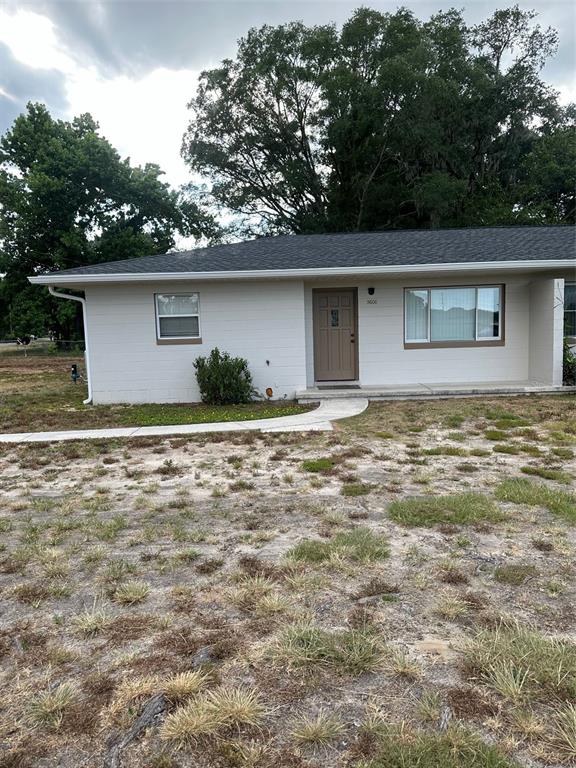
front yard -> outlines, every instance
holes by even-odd
[[[0,651],[2,658],[0,713],[0,766],[168,768],[245,766],[255,768],[493,768],[565,766],[576,760],[575,474],[576,418],[574,397],[528,397],[372,404],[363,415],[340,423],[333,434],[233,434],[180,438],[0,446]]]
[[[28,357],[0,354],[0,432],[50,431],[115,427],[132,427],[238,421],[293,415],[310,410],[310,406],[300,405],[293,402],[259,402],[234,406],[210,406],[194,404],[96,405],[84,406],[82,401],[87,397],[87,387],[81,383],[72,383],[70,375],[71,364],[76,363],[80,370],[85,366],[81,358],[70,356],[35,356]]]

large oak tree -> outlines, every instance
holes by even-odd
[[[422,22],[404,8],[391,15],[360,8],[339,31],[333,25],[308,27],[300,23],[251,30],[240,42],[236,58],[202,73],[197,93],[190,105],[192,118],[183,142],[183,155],[192,170],[211,178],[213,199],[225,209],[244,216],[252,231],[317,232],[416,227],[574,221],[574,129],[570,111],[559,108],[556,93],[541,80],[540,69],[556,47],[556,32],[537,26],[533,14],[515,7],[498,11],[484,23],[470,29],[459,12],[452,10]]]
[[[58,337],[73,338],[80,330],[77,323],[78,311],[76,304],[53,300],[44,288],[31,286],[26,279],[28,275],[100,262],[165,252],[175,246],[175,235],[215,238],[219,230],[211,216],[204,211],[193,196],[172,190],[162,181],[160,168],[153,164],[133,168],[128,160],[122,160],[111,144],[99,134],[97,123],[86,113],[69,122],[53,119],[43,104],[29,104],[26,113],[18,117],[11,128],[0,140],[0,317],[0,336],[54,332]]]

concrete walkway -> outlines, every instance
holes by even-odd
[[[369,401],[365,398],[336,398],[322,403],[315,410],[297,415],[255,420],[161,426],[116,428],[64,431],[0,434],[0,443],[45,442],[85,439],[92,439],[182,435],[205,433],[247,431],[276,432],[332,431],[332,421],[358,415],[366,409]]]

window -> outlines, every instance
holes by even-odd
[[[566,336],[576,336],[576,282],[565,282],[564,301],[564,331]]]
[[[497,342],[502,340],[503,336],[502,298],[503,290],[502,286],[467,286],[418,289],[405,289],[405,344],[410,345],[419,345],[426,344],[438,346]]]
[[[200,340],[199,307],[199,294],[194,292],[189,294],[156,294],[157,337],[159,341],[166,340],[177,341]]]

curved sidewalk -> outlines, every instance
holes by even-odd
[[[297,415],[245,421],[237,421],[160,426],[116,428],[64,431],[0,434],[0,443],[45,442],[87,439],[95,439],[198,434],[203,433],[247,431],[276,432],[332,431],[332,421],[357,415],[363,412],[369,404],[366,398],[337,398],[321,402],[315,410]]]

